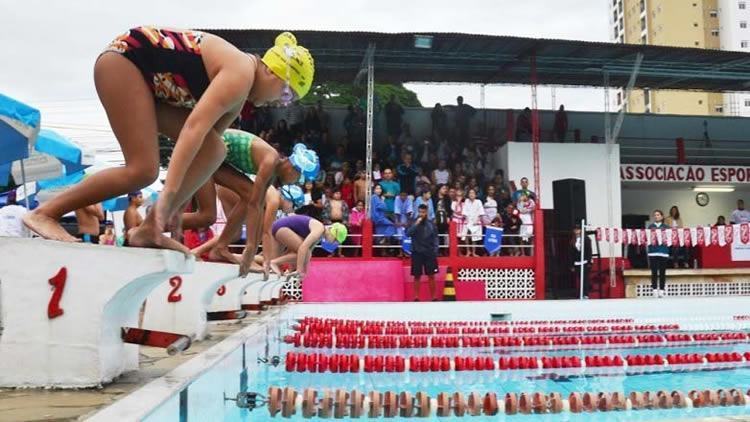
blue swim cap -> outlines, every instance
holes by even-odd
[[[293,151],[289,159],[293,166],[301,174],[299,182],[301,185],[306,180],[315,180],[320,170],[320,165],[318,156],[316,152],[307,148],[304,144],[299,143],[294,146]]]
[[[292,203],[294,208],[302,206],[304,202],[304,193],[301,187],[297,185],[285,185],[280,188],[280,192],[282,196],[282,198]]]

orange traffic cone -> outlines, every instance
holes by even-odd
[[[448,267],[446,273],[444,286],[443,291],[443,301],[456,301],[456,293],[452,271],[452,267]]]

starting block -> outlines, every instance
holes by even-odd
[[[242,308],[246,310],[251,310],[260,311],[265,309],[271,305],[276,305],[282,302],[282,289],[288,277],[286,276],[277,276],[266,281],[259,283],[255,283],[247,286],[242,301]]]
[[[239,272],[239,266],[230,264],[203,262],[196,262],[194,270],[191,274],[182,275],[164,278],[159,286],[148,296],[143,317],[143,328],[149,330],[165,331],[187,335],[197,340],[201,340],[205,338],[208,328],[207,324],[208,320],[229,319],[239,319],[245,316],[239,307],[224,315],[208,314],[209,308],[213,298],[218,292],[226,289],[225,283],[236,278]]]
[[[151,291],[172,275],[192,272],[194,261],[177,252],[152,249],[124,248],[33,239],[0,238],[0,285],[4,331],[0,337],[0,387],[45,387],[74,388],[98,386],[111,381],[124,372],[138,368],[138,346],[123,343],[123,327],[137,327],[140,306]]]
[[[254,285],[259,285],[263,283],[263,274],[250,274],[244,278],[238,277],[224,284],[224,289],[219,288],[216,292],[209,307],[209,312],[217,312],[232,311],[242,309],[249,311],[260,311],[260,309],[246,309],[242,307],[242,300],[248,287]]]

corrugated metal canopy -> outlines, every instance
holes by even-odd
[[[742,91],[750,88],[750,53],[700,49],[529,38],[452,33],[386,33],[315,31],[302,30],[294,32],[301,44],[309,48],[316,61],[316,81],[353,82],[369,44],[375,43],[374,58],[376,81],[382,83],[420,82],[441,83],[530,84],[530,58],[535,52],[537,63],[538,83],[542,85],[603,86],[603,69],[609,70],[611,86],[626,86],[638,51],[643,53],[644,57],[635,86],[640,88],[663,89],[684,89],[714,91]],[[259,30],[207,29],[247,52],[261,54],[271,45],[281,30]],[[414,48],[415,38],[419,35],[432,36],[432,49]]]

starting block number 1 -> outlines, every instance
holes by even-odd
[[[57,274],[48,280],[50,285],[52,286],[53,293],[48,304],[48,318],[53,319],[62,315],[64,312],[62,308],[60,308],[60,302],[64,289],[67,277],[67,271],[66,267],[61,267]]]

